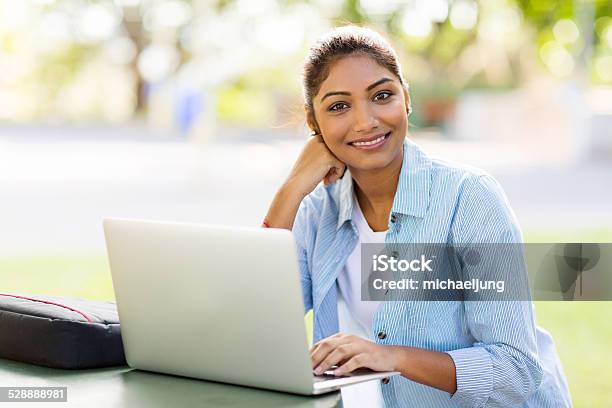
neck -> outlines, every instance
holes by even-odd
[[[376,231],[382,231],[386,230],[389,216],[393,203],[397,187],[403,159],[403,146],[402,149],[396,156],[389,165],[381,169],[375,170],[361,170],[353,168],[349,168],[352,177],[354,181],[354,190],[361,209],[370,227]]]

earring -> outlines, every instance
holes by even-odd
[[[319,135],[318,131],[314,130],[311,131],[311,136],[315,136]]]
[[[408,106],[407,109],[407,115],[409,116],[411,114],[412,110],[411,106]]]

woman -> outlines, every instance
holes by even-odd
[[[310,353],[314,371],[317,375],[335,366],[334,375],[343,375],[362,367],[382,371],[399,371],[402,375],[383,380],[380,385],[385,406],[500,406],[559,407],[571,405],[566,382],[550,335],[536,327],[531,302],[363,302],[360,297],[360,242],[393,243],[411,242],[436,243],[521,242],[521,234],[504,194],[495,180],[484,172],[432,159],[406,138],[411,101],[395,52],[380,35],[369,29],[349,26],[335,29],[312,47],[305,63],[303,83],[307,122],[313,133],[285,182],[275,196],[263,226],[292,230],[297,242],[305,307],[314,311],[314,345]]]

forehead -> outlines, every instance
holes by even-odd
[[[397,81],[396,76],[385,67],[376,62],[372,57],[363,55],[357,55],[344,57],[333,63],[330,69],[328,77],[322,83],[317,96],[319,99],[328,92],[339,91],[347,91],[352,93],[363,91],[371,84],[384,77]]]

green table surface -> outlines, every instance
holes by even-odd
[[[276,407],[320,408],[343,407],[341,393],[337,392],[315,397],[309,397],[245,387],[135,370],[127,366],[103,369],[81,370],[66,370],[54,369],[0,359],[0,387],[51,386],[67,386],[67,402],[38,402],[0,403],[0,408],[9,407],[23,408],[28,407],[128,407],[132,408],[145,407]]]

